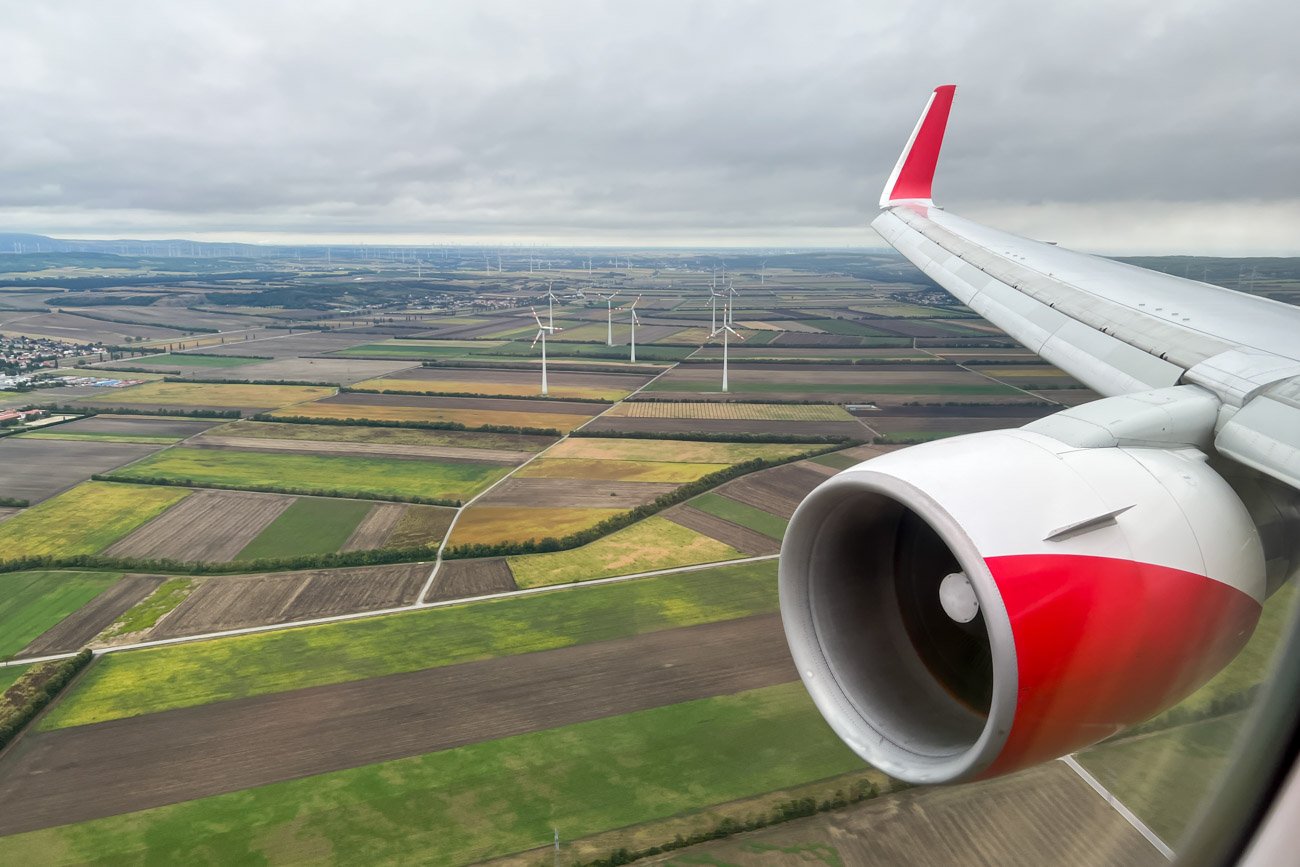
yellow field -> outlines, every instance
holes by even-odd
[[[271,409],[330,396],[335,392],[335,388],[324,386],[297,386],[275,385],[214,384],[179,382],[148,382],[141,385],[123,389],[112,397],[114,402],[182,406],[224,406],[234,408],[248,408]]]
[[[588,323],[567,329],[561,333],[562,337],[556,338],[557,342],[565,340],[573,340],[578,341],[595,340],[604,341],[608,335],[608,324],[603,321],[597,323]],[[616,332],[621,328],[626,332],[627,326],[626,321],[616,321],[614,325]]]
[[[623,511],[619,509],[499,507],[474,505],[465,510],[457,523],[450,540],[451,545],[482,543],[488,544],[506,541],[525,541],[550,537],[559,538],[595,525]]]
[[[104,482],[87,482],[24,511],[0,525],[0,561],[32,556],[68,556],[97,553],[188,495],[191,491],[185,488],[120,484]]]
[[[724,543],[659,517],[652,517],[579,548],[559,552],[514,556],[507,559],[518,585],[522,588],[562,583],[740,558],[742,554]]]
[[[710,332],[707,327],[688,327],[678,332],[674,333],[668,337],[656,342],[671,344],[702,344],[709,340]]]
[[[546,454],[546,459],[575,459],[724,464],[737,463],[755,458],[778,459],[803,453],[812,447],[798,444],[754,444],[618,438],[570,438],[555,445]]]
[[[554,458],[546,457],[535,461],[516,473],[518,477],[577,479],[615,481],[664,482],[683,483],[693,481],[711,473],[726,469],[730,463],[685,463],[662,461],[643,461],[576,458]]]
[[[366,389],[436,393],[463,393],[520,396],[532,396],[540,393],[540,383],[506,383],[483,380],[434,380],[422,379],[416,380],[383,378],[363,381],[353,386],[358,389]],[[549,396],[563,398],[584,398],[614,401],[622,399],[629,393],[629,389],[602,388],[551,384],[548,390]]]
[[[754,404],[722,402],[676,403],[664,402],[627,402],[610,409],[609,415],[622,417],[727,420],[818,421],[852,421],[853,417],[840,406],[824,404]]]
[[[555,413],[456,409],[346,404],[311,403],[272,414],[287,417],[299,416],[317,418],[349,418],[388,421],[452,422],[474,427],[492,425],[558,429],[563,433],[586,421],[589,416]]]

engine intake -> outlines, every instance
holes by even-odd
[[[1042,434],[1018,430],[967,435],[884,455],[845,471],[818,487],[795,511],[783,545],[780,568],[781,609],[793,657],[811,696],[834,730],[863,758],[895,777],[920,784],[998,775],[1073,751],[1159,712],[1197,688],[1234,657],[1255,627],[1264,591],[1264,565],[1258,534],[1240,500],[1197,451],[1148,448],[1073,448]]]

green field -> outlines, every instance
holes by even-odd
[[[660,517],[651,517],[586,545],[566,551],[514,556],[507,559],[518,586],[524,588],[579,581],[666,568],[740,558],[742,554],[724,543]]]
[[[0,667],[0,693],[2,693],[15,683],[31,667],[28,665],[12,665],[8,666]]]
[[[864,459],[856,458],[842,453],[835,452],[822,455],[809,459],[813,462],[839,470],[845,470],[862,463]]]
[[[1238,713],[1098,746],[1080,753],[1077,760],[1171,847],[1175,848],[1201,803],[1212,791],[1217,778],[1227,767],[1235,740],[1247,721],[1248,714]]]
[[[101,634],[102,639],[150,629],[165,614],[177,607],[195,587],[194,579],[184,578],[173,578],[164,582],[152,593],[123,614],[120,618]]]
[[[545,448],[548,441],[535,437],[524,437],[516,435],[457,431],[443,431],[402,428],[263,422],[241,420],[207,432],[219,436],[334,442],[358,442],[402,445],[449,446],[468,448],[501,449],[534,452]]]
[[[0,524],[0,559],[15,559],[34,556],[63,557],[97,553],[188,495],[189,491],[182,488],[167,488],[97,482],[86,482],[30,508]]]
[[[555,832],[569,840],[859,770],[863,764],[829,731],[798,682],[611,717],[82,823],[0,838],[0,860],[10,863],[92,860],[101,863],[268,863],[291,862],[461,864],[550,844]]]
[[[30,438],[75,441],[130,443],[168,445],[178,442],[183,438],[176,436],[159,436],[116,434],[100,432],[64,432],[56,428],[48,431],[35,431],[17,435],[17,438],[26,439]]]
[[[788,522],[784,519],[751,506],[709,491],[689,501],[690,506],[723,519],[758,532],[777,540],[783,539]]]
[[[503,345],[503,341],[488,340],[482,341],[446,341],[422,340],[418,341],[372,343],[335,351],[329,354],[333,356],[406,359],[413,360],[466,357],[480,351],[495,350]]]
[[[151,364],[198,368],[229,368],[262,362],[267,359],[233,356],[201,355],[182,353],[170,353],[159,356],[142,358],[137,360]]]
[[[879,337],[880,336],[889,336],[887,333],[854,320],[846,319],[833,319],[801,320],[806,324],[819,328],[828,333],[838,335]]]
[[[574,645],[676,627],[737,618],[776,610],[775,562],[762,562],[558,592],[144,650],[102,656],[42,723],[45,728],[66,727],[247,696],[367,678],[474,660]]]
[[[178,447],[157,453],[113,473],[113,478],[125,480],[161,478],[173,481],[238,489],[263,488],[299,493],[336,492],[346,495],[367,494],[376,496],[417,497],[440,499],[466,499],[505,475],[511,468],[488,464],[429,459],[421,460],[205,449]]]
[[[7,658],[20,650],[33,640],[106,589],[121,576],[117,573],[38,571],[0,574],[0,658]]]
[[[233,559],[240,560],[253,560],[263,558],[284,558],[337,552],[372,507],[372,503],[355,500],[336,500],[317,498],[302,498],[297,500],[278,516]]]

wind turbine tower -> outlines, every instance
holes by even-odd
[[[539,316],[534,308],[530,308],[538,326],[539,330],[531,345],[536,346],[537,342],[541,340],[541,394],[544,396],[548,395],[546,339],[548,334],[552,334],[563,329],[542,324]]]
[[[732,297],[728,299],[725,309],[725,314],[724,319],[725,323],[729,325],[734,323],[734,315],[733,306],[734,298],[739,294],[734,288],[734,283],[728,282],[727,294]]]
[[[553,312],[553,301],[559,298],[552,292],[552,286],[554,281],[548,281],[548,286],[546,296],[548,303],[548,321],[549,325],[554,331]]]
[[[731,328],[727,321],[731,318],[729,300],[724,311],[724,321],[721,327],[714,330],[710,336],[715,337],[720,333],[722,333],[724,350],[722,376],[722,392],[726,394],[729,390],[728,373],[729,335],[734,335],[743,340],[743,336]]]
[[[617,296],[618,292],[614,292],[607,296],[597,295],[602,300],[606,300],[607,304],[607,346],[613,347],[612,332],[612,299]]]
[[[636,327],[639,323],[639,319],[635,311],[635,307],[641,297],[639,294],[635,300],[627,307],[620,309],[627,310],[630,314],[631,319],[630,346],[630,362],[636,363],[635,345],[635,333]]]

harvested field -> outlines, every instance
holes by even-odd
[[[475,506],[524,506],[554,508],[611,509],[624,510],[653,501],[657,497],[676,489],[679,484],[670,482],[614,481],[591,479],[531,478],[513,476],[504,481],[475,503]]]
[[[780,543],[768,536],[718,517],[685,505],[678,505],[662,513],[664,517],[682,526],[715,539],[749,556],[765,555],[779,553]]]
[[[538,394],[539,388],[538,374],[534,371],[491,368],[440,368],[412,368],[400,374],[358,383],[358,387],[379,390],[526,395]],[[557,398],[572,397],[617,400],[646,383],[652,377],[645,375],[609,374],[563,371],[550,371],[548,377],[550,394]]]
[[[609,410],[608,417],[695,419],[777,420],[784,421],[847,421],[852,419],[843,408],[837,405],[808,404],[753,404],[725,402],[682,403],[654,401],[623,402]]]
[[[164,577],[148,575],[127,575],[69,616],[31,642],[17,655],[22,656],[38,656],[55,653],[77,651],[89,644],[95,636],[115,622],[122,614],[148,596],[163,583]]]
[[[183,561],[227,562],[233,559],[293,502],[294,498],[282,495],[232,491],[198,490],[177,505],[104,550],[105,555],[151,559],[171,559]]]
[[[0,489],[4,496],[26,499],[35,504],[85,481],[93,474],[105,472],[158,451],[163,444],[147,444],[8,437],[0,440]],[[69,430],[70,425],[61,425],[53,430]]]
[[[532,453],[526,452],[446,446],[426,446],[383,443],[295,440],[282,440],[254,437],[230,437],[218,435],[206,435],[187,444],[187,447],[260,451],[279,451],[341,456],[382,456],[403,459],[445,458],[460,460],[515,465],[528,459]]]
[[[782,867],[813,862],[882,867],[910,863],[964,865],[1110,865],[1114,867],[1152,867],[1169,863],[1127,821],[1062,762],[1049,762],[1025,772],[980,783],[951,787],[924,787],[891,794],[848,807],[686,850],[692,863]],[[686,859],[669,859],[668,863],[686,863]]]
[[[423,505],[408,506],[385,542],[385,546],[391,548],[404,548],[425,545],[438,545],[442,540],[456,512],[456,509]]]
[[[405,340],[395,339],[381,342],[369,342],[330,351],[333,357],[343,357],[406,360],[412,362],[445,358],[462,358],[503,345],[504,341],[474,340]],[[353,335],[354,340],[360,335]],[[500,330],[494,328],[489,331]]]
[[[776,435],[828,436],[867,440],[871,434],[856,421],[834,422],[805,422],[716,419],[631,418],[606,415],[594,420],[582,429],[584,433],[618,432],[631,431],[651,433],[767,434]]]
[[[557,401],[431,397],[420,396],[348,393],[307,404],[292,407],[275,414],[288,417],[372,419],[382,421],[456,422],[471,428],[488,425],[541,428],[553,428],[565,433],[607,407],[601,404],[566,403]]]
[[[186,438],[199,434],[221,423],[214,420],[171,418],[167,417],[96,415],[59,425],[56,430],[69,433]]]
[[[482,559],[444,561],[427,597],[427,601],[436,601],[472,597],[513,591],[518,589],[505,558],[486,558]]]
[[[435,447],[448,447],[533,453],[544,449],[555,441],[554,437],[513,434],[364,426],[248,421],[235,421],[211,433],[221,436],[282,440],[306,440],[323,442],[370,443],[385,445],[409,445]]]
[[[335,351],[366,342],[367,337],[339,332],[301,332],[292,334],[278,333],[262,338],[208,346],[203,351],[215,354],[239,356],[269,356],[275,358],[296,358],[302,355],[317,355]]]
[[[84,483],[36,506],[31,507],[0,525],[0,559],[46,556],[63,557],[97,553],[126,535],[190,494],[189,490],[91,481]]]
[[[402,504],[380,503],[374,505],[360,522],[339,550],[344,551],[370,550],[384,547],[386,541],[404,516],[408,506]]]
[[[811,446],[796,444],[759,444],[629,438],[576,437],[559,442],[547,453],[546,458],[606,460],[676,462],[722,464],[733,464],[757,458],[772,460],[788,457],[807,451]]]
[[[514,478],[530,478],[577,479],[607,481],[626,481],[686,483],[727,468],[731,464],[703,463],[680,463],[656,461],[602,460],[598,459],[542,457],[517,472]]]
[[[125,405],[192,407],[221,407],[233,409],[272,409],[322,398],[333,393],[333,389],[315,386],[259,385],[244,385],[155,381],[119,390],[111,403]]]
[[[746,395],[799,400],[815,397],[830,402],[862,402],[887,396],[898,401],[946,396],[950,399],[973,396],[1023,399],[1023,393],[953,365],[939,364],[846,366],[805,364],[797,365],[739,363],[730,365],[730,398]],[[687,399],[707,391],[720,398],[721,365],[709,364],[680,365],[651,384],[642,393],[666,396],[681,395]]]
[[[159,622],[149,633],[150,639],[184,636],[257,625],[284,623],[338,614],[384,609],[412,603],[432,566],[419,563],[337,569],[206,578],[171,614]]]
[[[483,741],[788,682],[796,678],[775,614],[594,643],[258,697],[33,735],[3,763],[7,785],[0,792],[0,835],[124,813],[341,769],[446,750]]]
[[[722,485],[716,492],[726,497],[767,512],[788,519],[803,498],[827,478],[820,473],[799,464],[790,464],[750,474]]]
[[[717,562],[739,558],[742,554],[730,546],[661,517],[653,516],[581,547],[564,551],[514,556],[507,560],[517,583],[522,587],[542,586],[695,564]]]
[[[486,497],[462,512],[449,541],[449,545],[490,544],[507,541],[525,541],[550,537],[562,537],[595,525],[626,510],[622,508],[603,507],[599,508],[556,508],[538,507],[534,504],[507,506],[487,502]]]
[[[227,379],[304,381],[347,386],[375,377],[386,375],[409,367],[411,362],[351,359],[345,358],[310,358],[283,357],[270,360],[255,360],[251,363],[235,368],[221,371],[220,377]],[[213,376],[200,371],[193,371],[190,375],[197,379]]]

